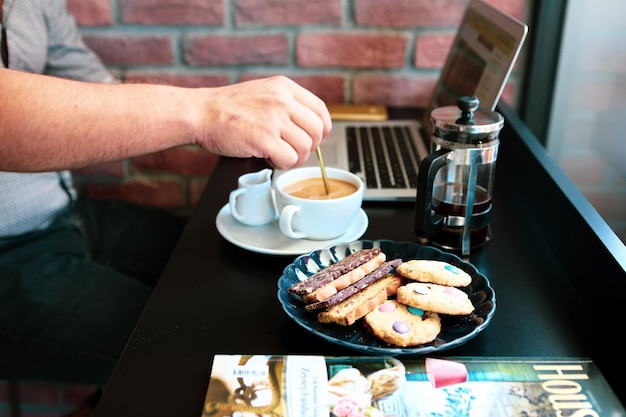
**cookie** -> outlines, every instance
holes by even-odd
[[[456,287],[440,285],[431,283],[411,282],[397,289],[397,297],[398,301],[410,306],[437,313],[453,315],[463,315],[471,313],[474,309],[473,305],[467,294]]]
[[[428,260],[410,260],[403,263],[396,268],[397,272],[405,277],[416,281],[433,283],[447,286],[462,287],[469,285],[472,279],[470,275],[459,268],[444,261]]]
[[[319,288],[373,258],[381,252],[380,248],[372,248],[368,249],[362,249],[349,255],[333,264],[322,269],[310,277],[302,281],[296,283],[287,289],[287,292],[301,295],[311,293]]]
[[[390,272],[403,261],[398,258],[393,260],[385,262],[370,273],[357,281],[327,298],[321,301],[305,304],[305,309],[309,311],[327,308],[337,304],[346,299],[361,291],[368,286],[384,277],[388,273]]]
[[[385,302],[363,317],[364,322],[369,328],[374,336],[392,345],[402,347],[415,346],[433,341],[441,331],[441,323],[438,313],[428,312],[405,305],[396,300],[391,299]]]
[[[346,326],[351,325],[356,321],[386,301],[389,296],[395,295],[399,286],[404,282],[405,278],[393,273],[388,273],[387,275],[336,305],[332,306],[318,314],[318,321],[325,323],[335,323]]]
[[[386,255],[381,252],[378,255],[357,267],[338,277],[309,294],[303,295],[302,300],[306,303],[311,303],[324,300],[336,293],[364,277],[372,272],[386,261]]]

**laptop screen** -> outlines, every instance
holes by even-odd
[[[478,96],[482,108],[494,110],[500,97],[525,38],[527,31],[527,25],[480,0],[471,0],[457,32],[455,39],[434,91],[428,110],[428,115],[434,108],[455,104],[459,96]]]

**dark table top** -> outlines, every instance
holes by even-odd
[[[213,357],[215,353],[312,354],[335,355],[355,354],[308,333],[286,315],[277,299],[277,282],[284,267],[293,261],[295,256],[264,255],[242,249],[226,241],[216,230],[215,219],[241,174],[263,168],[263,162],[258,160],[221,158],[127,346],[96,410],[95,416],[200,416]],[[604,302],[619,301],[614,291],[623,291],[625,287],[622,253],[611,237],[603,240],[578,210],[554,213],[562,205],[569,209],[575,205],[561,194],[562,187],[547,173],[540,174],[533,164],[544,166],[522,140],[513,119],[512,126],[503,130],[495,184],[491,225],[493,238],[486,246],[472,253],[470,260],[490,281],[496,295],[497,310],[489,326],[470,341],[436,356],[476,356],[591,357],[614,386],[625,367],[618,359],[621,351],[615,338],[624,327],[618,307]],[[362,238],[415,242],[413,203],[383,203],[365,202],[363,206],[369,217],[369,227]],[[561,228],[578,230],[576,239],[584,239],[582,244],[555,237]],[[609,282],[609,294],[604,301],[598,298],[604,292],[595,290],[602,278]],[[543,199],[549,208],[538,212],[537,201]],[[548,227],[557,215],[563,218],[553,227]],[[582,259],[588,260],[571,267],[572,259]],[[604,266],[609,275],[602,275],[598,269]],[[598,273],[594,276],[585,275],[590,270]],[[530,188],[527,181],[539,181]]]

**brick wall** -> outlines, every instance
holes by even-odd
[[[79,25],[86,41],[121,80],[135,82],[145,81],[187,86],[218,86],[276,74],[284,74],[311,90],[328,103],[379,103],[397,106],[424,106],[430,95],[468,0],[227,0],[66,0]],[[112,163],[76,171],[76,180],[82,191],[91,195],[117,198],[184,212],[194,205],[217,160],[216,156],[191,147],[183,147],[136,159]],[[487,0],[526,22],[530,0]],[[520,82],[514,73],[502,98],[512,105],[516,104],[516,90]]]
[[[60,417],[73,411],[79,406],[93,393],[97,390],[98,386],[64,383],[55,383],[44,381],[8,381],[0,380],[0,417]]]

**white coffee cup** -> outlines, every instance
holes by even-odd
[[[345,170],[330,167],[326,168],[327,177],[331,184],[331,195],[333,191],[333,180],[339,180],[344,181],[354,186],[355,190],[349,194],[335,198],[305,198],[293,195],[286,191],[286,187],[290,186],[299,181],[307,179],[322,179],[320,167],[301,167],[284,171],[278,174],[274,181],[275,200],[279,215],[279,227],[282,233],[291,238],[298,239],[325,240],[336,238],[345,233],[356,220],[362,205],[364,188],[363,182],[357,175]]]
[[[229,196],[229,205],[232,216],[241,223],[250,226],[258,226],[266,224],[274,220],[277,216],[277,212],[274,201],[272,187],[272,169],[264,169],[260,171],[248,173],[241,175],[238,179],[238,188],[232,191]]]

